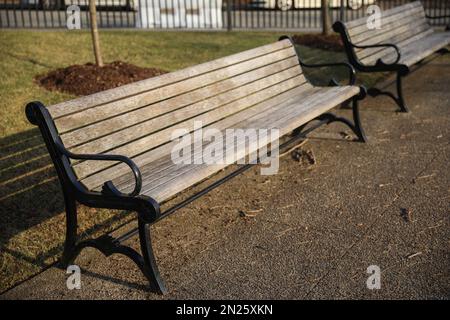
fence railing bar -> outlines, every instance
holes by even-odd
[[[97,17],[100,28],[186,29],[205,30],[217,29],[234,30],[256,29],[279,30],[303,30],[320,29],[322,10],[316,6],[319,0],[311,0],[293,1],[294,7],[289,10],[282,10],[274,5],[277,1],[270,1],[269,5],[262,5],[262,2],[245,0],[97,0]],[[90,22],[88,0],[48,0],[44,1],[16,0],[0,0],[0,27],[5,28],[66,28],[67,14],[67,7],[73,4],[80,6],[81,28],[90,28]],[[330,10],[331,21],[342,20],[347,21],[366,16],[366,10],[369,5],[376,4],[384,10],[409,3],[415,0],[361,0],[362,5],[356,9],[350,9],[348,0],[333,0]],[[450,0],[422,0],[428,15],[440,17],[429,21],[432,26],[444,26],[450,24],[450,19],[443,16],[450,15]]]

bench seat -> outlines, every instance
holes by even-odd
[[[446,47],[450,44],[450,32],[443,32],[441,33],[436,33],[430,34],[424,37],[406,45],[400,45],[401,59],[400,57],[399,63],[410,67],[414,65],[432,54]]]
[[[267,129],[276,128],[280,130],[280,136],[284,135],[317,117],[359,93],[360,88],[356,86],[314,88],[306,85],[307,89],[301,87],[264,104],[260,104],[249,110],[236,114],[236,120],[240,121],[225,128],[256,129]],[[159,202],[163,202],[183,190],[203,180],[227,166],[225,165],[187,164],[173,164],[170,153],[141,168],[143,179],[142,194],[152,197]],[[135,185],[134,177],[128,173],[112,181],[122,191],[126,193],[131,192]],[[241,145],[235,149],[234,159],[240,159],[248,153],[247,146]],[[258,150],[253,140],[252,150]],[[99,185],[96,190],[101,190]],[[225,142],[221,142],[224,147]],[[195,150],[192,145],[191,150]]]

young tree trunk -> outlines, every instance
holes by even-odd
[[[93,45],[94,53],[97,66],[101,67],[103,66],[103,62],[101,54],[99,39],[97,23],[96,14],[96,9],[95,0],[89,0],[90,19],[91,23],[91,30]]]
[[[322,24],[322,34],[325,35],[329,35],[330,33],[330,27],[331,23],[330,12],[328,2],[328,0],[321,0]]]

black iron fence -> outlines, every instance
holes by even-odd
[[[179,29],[235,29],[294,30],[318,30],[321,26],[321,12],[320,8],[321,0],[96,0],[98,23],[101,28]],[[89,28],[89,0],[0,0],[0,28]],[[331,20],[350,20],[365,16],[370,5],[376,4],[383,10],[407,3],[413,0],[329,0]],[[435,16],[450,15],[450,0],[422,0],[428,15]],[[435,25],[446,25],[450,23],[450,19],[442,18],[429,21]]]

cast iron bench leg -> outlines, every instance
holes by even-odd
[[[406,76],[409,72],[398,71],[397,73],[396,86],[397,92],[397,96],[396,96],[390,92],[386,91],[383,91],[377,88],[371,88],[368,90],[368,94],[373,97],[375,97],[381,95],[387,96],[394,100],[399,107],[401,112],[402,112],[406,113],[410,111],[405,102],[403,94],[402,81],[402,77]]]
[[[66,216],[66,235],[63,254],[62,258],[62,262],[63,266],[67,267],[68,265],[72,264],[76,256],[75,250],[77,237],[77,216],[76,201],[67,191],[63,191],[64,197]]]
[[[400,108],[401,112],[405,112],[405,113],[409,112],[409,109],[406,104],[404,100],[402,84],[402,76],[403,76],[401,72],[398,72],[397,75],[397,88],[398,100],[398,104]]]
[[[359,109],[358,101],[362,99],[366,96],[365,90],[356,96],[352,99],[352,103],[353,123],[349,120],[343,117],[338,117],[331,113],[325,113],[318,117],[317,119],[322,121],[325,120],[327,121],[327,124],[334,122],[340,122],[345,124],[355,133],[358,138],[360,142],[367,142],[367,138],[361,124]]]
[[[143,221],[144,220],[138,219],[138,226],[140,242],[141,250],[144,262],[144,267],[143,272],[149,282],[152,291],[162,294],[166,294],[167,290],[159,272],[153,250],[151,242],[150,226]]]
[[[361,124],[360,116],[359,111],[358,101],[362,99],[366,96],[365,90],[350,100],[352,100],[353,123],[348,119],[343,117],[339,117],[332,113],[327,112],[319,116],[307,123],[293,130],[293,136],[301,135],[306,136],[310,132],[322,124],[329,124],[333,122],[340,122],[348,126],[354,133],[358,138],[360,142],[367,142],[367,138]],[[305,129],[307,125],[311,122],[316,120],[321,122],[316,126],[311,128]]]
[[[361,142],[367,142],[367,138],[364,131],[362,126],[360,117],[358,101],[364,98],[366,94],[364,90],[364,94],[360,94],[360,96],[354,97],[353,100],[352,108],[354,123],[354,128],[353,130],[358,137]]]
[[[141,251],[141,255],[130,247],[123,245],[116,239],[109,235],[105,235],[95,239],[81,241],[77,244],[77,218],[76,201],[66,192],[64,192],[64,197],[66,209],[66,237],[63,255],[61,261],[63,267],[65,268],[73,263],[82,250],[87,247],[92,247],[98,250],[107,257],[113,254],[121,254],[126,256],[132,260],[139,268],[148,281],[151,291],[161,294],[165,294],[167,290],[161,277],[158,269],[152,247],[149,225],[140,218],[138,218],[138,227]]]

